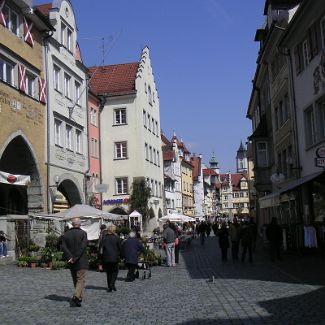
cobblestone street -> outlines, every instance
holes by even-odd
[[[69,270],[56,271],[43,269],[19,268],[15,266],[0,266],[0,289],[1,293],[0,308],[0,324],[294,324],[325,324],[325,316],[324,303],[325,299],[324,260],[310,256],[304,257],[287,256],[283,262],[276,264],[271,264],[259,249],[253,264],[228,262],[221,263],[216,238],[209,237],[203,249],[196,238],[189,249],[181,253],[180,263],[176,268],[158,267],[152,268],[152,278],[148,280],[140,279],[133,283],[124,282],[126,271],[121,269],[117,286],[118,292],[107,293],[105,274],[92,271],[88,272],[87,285],[82,308],[71,308],[68,303],[73,290]]]

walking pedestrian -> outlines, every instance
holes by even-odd
[[[240,237],[242,248],[242,254],[241,261],[244,262],[245,262],[245,260],[247,252],[248,250],[249,258],[249,262],[251,263],[253,262],[252,251],[252,247],[254,235],[253,234],[253,230],[249,223],[246,220],[242,225],[240,229]]]
[[[197,228],[199,236],[200,236],[200,240],[201,246],[204,246],[205,238],[206,229],[206,225],[204,221],[201,221],[201,222],[198,226]]]
[[[88,267],[88,259],[86,251],[87,247],[87,233],[80,228],[81,224],[80,218],[77,217],[72,219],[72,227],[64,233],[62,240],[62,248],[65,257],[69,264],[75,290],[71,302],[71,306],[77,307],[81,307],[85,285],[86,278],[86,274]]]
[[[219,240],[219,247],[221,248],[222,256],[222,260],[223,262],[227,261],[227,254],[229,246],[229,236],[226,222],[224,220],[221,225],[221,227],[218,232]]]
[[[0,234],[0,258],[4,258],[9,256],[8,253],[8,242],[6,234],[1,229]]]
[[[107,229],[103,236],[99,245],[99,259],[105,273],[106,271],[108,292],[117,291],[115,284],[118,274],[119,269],[118,265],[121,253],[121,244],[119,236],[115,233],[116,229],[116,225],[110,225]]]
[[[283,235],[281,226],[277,223],[277,218],[273,217],[270,224],[267,226],[266,231],[266,236],[269,241],[270,245],[271,260],[273,261],[282,259],[281,258],[281,250],[283,239]]]
[[[125,260],[125,263],[128,269],[128,271],[127,276],[125,281],[128,282],[132,282],[134,281],[136,277],[135,272],[138,267],[138,257],[139,253],[144,252],[144,248],[142,244],[136,237],[136,233],[134,232],[130,232],[128,238],[123,242],[122,246],[123,256]]]
[[[167,258],[167,266],[170,267],[175,266],[175,234],[174,230],[170,227],[170,223],[168,221],[165,226],[165,228],[163,232],[163,237],[165,245]]]
[[[231,247],[232,257],[233,261],[238,261],[239,247],[239,238],[240,226],[236,217],[234,217],[233,222],[230,224],[229,229],[229,234],[231,243]]]

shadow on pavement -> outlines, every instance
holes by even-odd
[[[54,295],[49,295],[44,297],[44,299],[55,301],[65,301],[70,302],[71,298],[71,297],[60,296],[58,295],[52,294]]]
[[[310,293],[283,298],[259,302],[258,305],[266,311],[267,311],[269,315],[262,318],[258,317],[232,318],[215,318],[201,319],[197,318],[179,323],[176,324],[181,325],[218,324],[224,325],[227,324],[264,324],[299,325],[313,324],[318,325],[325,324],[325,314],[323,304],[325,300],[325,288],[321,288]]]
[[[200,246],[199,239],[194,239],[190,247],[186,250],[180,252],[188,272],[192,279],[209,279],[213,278],[238,279],[242,279],[266,281],[295,283],[315,285],[321,285],[325,286],[325,262],[324,258],[314,255],[284,255],[282,260],[274,263],[270,261],[268,253],[260,244],[253,256],[253,263],[251,264],[246,261],[245,263],[231,261],[231,247],[228,251],[228,262],[221,263],[221,254],[217,238],[213,236],[206,239],[204,247]]]
[[[107,290],[107,287],[97,286],[92,285],[88,285],[84,288],[86,289],[93,290],[105,290],[103,291]]]

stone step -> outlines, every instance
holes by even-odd
[[[10,265],[15,264],[17,263],[13,257],[14,256],[10,256],[8,257],[0,257],[0,266],[3,265]]]

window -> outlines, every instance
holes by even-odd
[[[72,126],[68,125],[66,125],[66,148],[69,150],[73,150],[72,135]]]
[[[58,91],[61,91],[60,82],[60,78],[61,70],[58,66],[54,65],[53,68],[53,77],[54,89]]]
[[[160,166],[160,153],[157,149],[157,164],[159,168]]]
[[[126,116],[126,108],[121,108],[119,109],[115,109],[114,112],[114,119],[115,125],[123,125],[127,123]]]
[[[148,145],[149,144],[145,143],[145,159],[148,160],[149,160],[149,158]]]
[[[75,84],[75,103],[78,105],[80,105],[80,101],[81,103],[80,99],[81,93],[80,91],[81,87],[80,83],[76,81]]]
[[[115,181],[115,188],[116,194],[128,194],[128,181],[127,177],[123,177],[125,178],[116,178]]]
[[[321,27],[321,31],[322,45],[324,49],[325,47],[325,17],[323,18],[322,19],[320,23]]]
[[[71,77],[67,74],[65,72],[64,77],[64,94],[67,98],[71,98],[70,89]]]
[[[157,164],[156,159],[157,158],[156,155],[156,149],[153,149],[153,163],[156,165]]]
[[[148,115],[148,128],[150,132],[151,130],[151,119],[149,113]]]
[[[36,81],[36,77],[33,75],[29,73],[26,73],[26,88],[25,90],[26,94],[32,97],[35,97],[36,95],[35,85]]]
[[[297,76],[299,73],[303,71],[304,67],[303,52],[303,48],[302,43],[301,43],[297,45],[294,50],[295,64],[295,68]]]
[[[147,120],[146,115],[147,117],[146,113],[145,109],[144,111],[143,109],[143,124],[146,129],[147,127]]]
[[[154,135],[155,133],[155,127],[154,118],[152,118],[152,124],[151,122],[152,127],[152,131]]]
[[[67,47],[70,52],[72,52],[72,32],[68,27],[67,29]]]
[[[116,142],[115,145],[115,159],[126,159],[127,157],[127,142]]]
[[[155,190],[154,187],[154,181],[152,178],[150,183],[151,193],[153,197],[155,195],[154,190]]]
[[[324,96],[316,103],[317,111],[318,132],[318,140],[323,140],[325,137],[325,96]]]
[[[308,147],[312,145],[316,142],[316,132],[315,127],[314,114],[313,107],[311,106],[305,110],[304,114],[305,130],[306,142],[306,146]]]
[[[260,167],[267,167],[268,165],[267,145],[267,142],[257,142],[257,166]]]
[[[1,80],[11,85],[14,85],[14,65],[11,63],[5,60],[0,57],[0,80]]]
[[[159,194],[158,187],[158,183],[159,182],[155,181],[155,196],[157,196],[158,198]]]
[[[151,163],[152,161],[152,146],[149,146],[149,159]]]
[[[157,121],[155,122],[156,128],[156,132],[157,138],[159,136],[159,132],[158,123]]]
[[[80,154],[82,153],[82,134],[81,130],[76,129],[76,152]]]
[[[94,138],[91,138],[90,154],[93,158],[97,158],[99,157],[98,152],[98,140]]]
[[[7,28],[13,33],[18,36],[19,36],[19,25],[20,27],[19,17],[17,13],[9,7],[5,5],[2,11],[2,13],[5,19],[6,25]]]
[[[61,134],[62,126],[62,121],[55,119],[54,132],[54,137],[55,145],[62,146]]]
[[[226,194],[224,197],[225,202],[226,201],[228,200],[228,196]]]
[[[67,28],[65,24],[61,23],[61,44],[65,46],[66,44],[66,32]]]
[[[244,193],[242,192],[240,192],[239,195],[241,198],[244,197]]]
[[[90,122],[92,125],[97,126],[97,109],[93,108],[91,108],[90,113]]]
[[[306,40],[302,43],[303,51],[304,67],[308,66],[308,65],[310,61],[309,45],[307,40]]]
[[[148,86],[148,101],[151,106],[152,104],[152,95],[151,88],[152,87]]]

